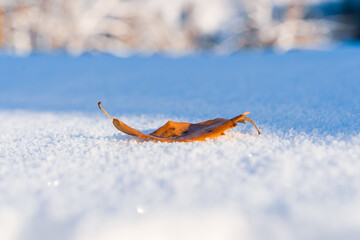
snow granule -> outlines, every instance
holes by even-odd
[[[335,239],[346,233],[349,239],[359,236],[360,217],[354,213],[360,211],[360,161],[360,135],[342,137],[294,132],[290,134],[268,131],[263,125],[264,135],[258,135],[248,127],[239,126],[227,132],[225,136],[205,142],[177,143],[160,143],[127,136],[117,131],[109,119],[100,114],[62,113],[18,111],[1,111],[0,167],[1,216],[0,221],[7,223],[2,231],[8,239],[209,239],[238,239],[242,237],[249,239]],[[139,129],[145,130],[157,128],[162,119],[146,116],[138,117],[124,116],[130,126],[140,122]]]

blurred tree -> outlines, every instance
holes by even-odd
[[[33,50],[50,51],[57,49],[64,49],[72,53],[79,54],[86,51],[110,52],[114,54],[126,54],[132,52],[152,53],[161,51],[183,53],[196,50],[211,50],[229,52],[248,47],[274,47],[284,49],[289,49],[300,46],[319,45],[332,40],[341,40],[356,36],[360,39],[360,0],[354,0],[196,0],[192,1],[184,0],[169,1],[125,0],[57,0],[3,0],[0,4],[0,45],[20,54],[26,54]]]
[[[4,45],[3,44],[3,39],[4,35],[3,37],[4,25],[3,27],[4,23],[4,19],[3,21],[4,15],[3,17],[4,13],[3,9],[0,5],[0,46]]]
[[[344,0],[343,7],[343,14],[346,16],[348,16],[348,22],[352,25],[353,25],[355,29],[354,33],[354,37],[358,39],[360,39],[360,1],[358,0]]]

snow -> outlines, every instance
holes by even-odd
[[[58,239],[255,239],[358,239],[360,235],[360,145],[359,121],[360,73],[360,48],[356,45],[344,45],[328,51],[293,51],[282,55],[271,52],[241,52],[228,56],[197,55],[179,58],[161,56],[120,58],[105,55],[72,57],[62,54],[55,56],[33,55],[26,58],[0,56],[0,225],[1,239],[9,240]],[[164,124],[167,120],[196,122],[218,117],[232,117],[242,112],[253,111],[249,116],[254,119],[263,134],[259,136],[250,124],[237,126],[221,137],[205,142],[181,143],[160,143],[133,138],[116,131],[111,122],[96,106],[99,99],[109,114],[142,131],[149,132]]]

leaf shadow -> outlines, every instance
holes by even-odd
[[[131,141],[135,141],[139,143],[148,142],[155,142],[154,140],[148,139],[144,139],[140,137],[127,135],[119,133],[117,133],[110,136],[105,137],[105,139],[113,140],[113,139],[121,141],[125,141],[129,142]]]

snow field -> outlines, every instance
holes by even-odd
[[[238,126],[232,130],[227,131],[225,136],[205,142],[181,143],[161,143],[146,141],[125,135],[117,131],[110,120],[103,114],[88,114],[76,112],[46,112],[2,110],[0,114],[0,194],[0,229],[7,239],[199,239],[337,239],[344,236],[348,239],[355,239],[359,236],[360,217],[355,213],[360,211],[360,135],[338,136],[291,131],[285,132],[269,130],[267,126],[257,122],[263,134],[259,136],[250,124]],[[161,126],[170,118],[162,115],[123,115],[118,118],[133,127],[146,132]]]
[[[270,51],[258,52],[242,52],[228,56],[196,55],[179,58],[161,56],[118,58],[106,55],[72,57],[65,54],[50,56],[36,54],[23,58],[0,55],[0,240],[14,240],[171,239],[271,240],[360,239],[360,103],[360,48],[355,44],[346,44],[327,51],[293,51],[280,55]],[[252,111],[250,115],[262,132],[259,137],[251,124],[241,125],[226,132],[224,136],[204,142],[180,143],[160,143],[133,138],[116,130],[111,121],[97,107],[98,100],[111,116],[116,117],[138,130],[151,132],[169,120],[198,122],[219,117],[231,118],[243,112]]]

